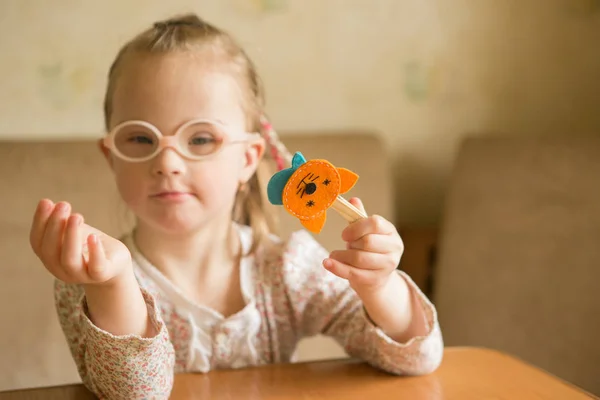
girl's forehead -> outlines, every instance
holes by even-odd
[[[235,76],[226,68],[219,68],[217,64],[184,53],[181,54],[140,56],[127,60],[118,74],[112,100],[113,114],[111,120],[116,122],[133,119],[153,120],[152,123],[170,125],[197,118],[203,118],[220,120],[229,125],[244,125],[245,119],[242,90]]]

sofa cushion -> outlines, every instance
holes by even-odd
[[[600,136],[581,137],[494,138],[484,137],[467,139],[461,148],[456,163],[445,208],[434,288],[434,300],[438,308],[440,321],[446,344],[484,346],[508,352],[600,395],[600,301],[598,297],[600,286]]]

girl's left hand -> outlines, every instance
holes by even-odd
[[[330,254],[330,258],[324,260],[323,264],[326,269],[338,276],[348,280],[352,288],[359,294],[376,291],[384,287],[399,264],[404,248],[402,240],[394,225],[381,216],[374,215],[350,224],[342,233],[342,238],[347,244],[347,250],[335,250]],[[364,211],[363,203],[357,198],[353,198],[348,201],[356,207]]]

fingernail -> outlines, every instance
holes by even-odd
[[[96,234],[92,234],[91,237],[92,243],[97,244],[98,242],[98,238]]]
[[[329,259],[325,259],[323,262],[324,267],[327,268],[331,268],[332,264],[333,264],[331,260]]]

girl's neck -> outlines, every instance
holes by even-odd
[[[201,229],[184,235],[174,235],[154,229],[140,222],[134,232],[134,239],[136,246],[146,259],[169,278],[178,281],[182,280],[209,281],[221,274],[231,272],[232,268],[236,266],[241,252],[241,244],[235,227],[231,221],[215,221]]]

